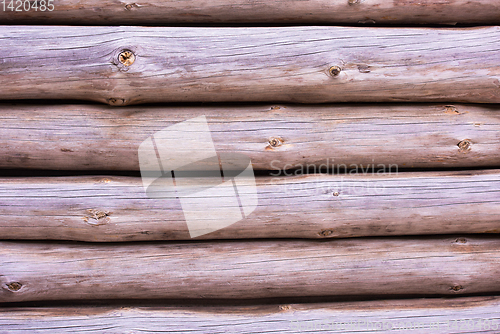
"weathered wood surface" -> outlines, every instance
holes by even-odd
[[[447,237],[443,238],[360,238],[319,241],[278,240],[264,241],[239,241],[131,244],[61,244],[6,242],[0,242],[0,302],[38,301],[42,300],[167,299],[194,299],[203,298],[231,299],[360,295],[457,295],[471,293],[492,293],[500,291],[500,238]]]
[[[396,0],[392,1],[376,0],[362,0],[270,1],[258,2],[250,0],[238,0],[224,1],[218,0],[206,1],[146,0],[136,3],[130,1],[88,0],[83,3],[77,0],[54,0],[50,2],[53,6],[44,11],[9,11],[0,11],[0,22],[12,24],[26,23],[59,24],[135,25],[150,24],[209,23],[264,23],[281,24],[300,23],[385,24],[453,24],[457,23],[496,24],[500,23],[500,4],[495,0],[426,0],[422,1],[410,0]]]
[[[90,105],[22,105],[2,104],[0,108],[0,168],[17,169],[116,170],[139,171],[138,149],[140,144],[156,132],[179,122],[204,115],[207,119],[216,150],[222,153],[242,152],[251,159],[254,169],[271,170],[274,174],[277,170],[292,169],[307,170],[311,173],[318,172],[320,166],[336,170],[359,166],[373,166],[378,170],[395,166],[399,168],[476,167],[500,166],[500,105],[333,105],[329,106],[309,105],[215,106],[128,107],[120,108]],[[274,139],[278,139],[278,145],[271,145]],[[467,147],[459,143],[469,142]]]
[[[401,173],[397,175],[343,175],[316,175],[292,177],[257,177],[258,206],[250,215],[234,224],[198,238],[207,239],[273,238],[321,238],[459,233],[500,233],[500,175],[498,171],[467,171],[453,172]],[[156,199],[147,197],[140,179],[132,177],[44,177],[40,178],[3,178],[0,183],[0,234],[3,239],[53,239],[91,241],[191,240],[179,199]],[[219,198],[208,199],[216,209]],[[202,209],[200,216],[210,220]]]
[[[1,26],[0,31],[0,65],[0,99],[74,99],[104,102],[115,106],[148,102],[245,101],[277,101],[309,103],[344,102],[393,102],[398,101],[500,103],[500,68],[498,62],[498,51],[500,44],[500,27],[490,27],[463,29],[317,27],[248,28],[110,27]]]
[[[0,331],[10,332],[51,333],[73,333],[77,331],[97,333],[199,333],[207,334],[232,333],[303,333],[307,332],[322,333],[391,333],[396,331],[416,333],[497,333],[500,328],[500,317],[498,313],[500,306],[500,297],[466,297],[447,299],[423,299],[383,300],[364,302],[354,302],[266,305],[224,306],[145,306],[141,307],[133,306],[114,307],[108,306],[84,307],[0,308]]]

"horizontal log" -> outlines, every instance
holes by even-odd
[[[233,0],[229,2],[220,0],[204,1],[146,0],[136,3],[124,1],[99,0],[88,0],[83,4],[77,0],[53,0],[47,3],[49,7],[45,10],[26,9],[15,4],[13,11],[9,7],[9,0],[6,0],[6,11],[0,11],[0,21],[12,24],[26,23],[31,24],[70,24],[124,25],[196,23],[279,23],[283,24],[298,23],[330,24],[334,23],[351,24],[443,24],[468,23],[481,24],[499,24],[500,6],[496,0],[477,0],[473,1],[461,0],[426,0],[422,1],[410,0],[385,1],[381,0],[357,0],[275,1],[257,2],[250,0]]]
[[[358,295],[458,295],[466,293],[492,293],[500,291],[500,238],[427,238],[346,239],[323,241],[294,241],[196,242],[161,244],[103,245],[0,242],[0,302],[15,302],[48,300],[161,299],[237,299]]]
[[[173,106],[165,107],[129,107],[119,108],[91,105],[22,105],[4,104],[0,106],[0,168],[17,169],[116,170],[139,171],[138,147],[142,142],[157,132],[179,122],[201,116],[206,117],[216,150],[221,153],[240,152],[250,157],[254,169],[271,170],[297,169],[318,172],[320,166],[334,170],[360,166],[411,168],[500,167],[500,105],[331,105],[200,106],[196,107]],[[279,139],[279,145],[271,145],[272,139]]]
[[[500,233],[500,173],[493,171],[440,172],[388,174],[328,175],[323,174],[291,177],[257,177],[258,205],[254,211],[238,222],[214,232],[197,237],[203,239],[279,238],[320,238],[467,233]],[[0,183],[0,234],[3,239],[48,239],[96,241],[190,240],[190,236],[201,233],[203,228],[190,226],[189,232],[179,198],[148,198],[139,177],[83,177],[3,178]],[[224,193],[204,200],[211,202],[210,207],[229,211],[238,204],[226,203]],[[217,224],[219,217],[208,216],[204,208],[198,215],[208,223]],[[202,198],[200,194],[192,198]]]
[[[500,103],[500,78],[498,68],[498,50],[500,43],[500,27],[488,27],[464,29],[316,27],[193,28],[177,27],[92,27],[78,26],[61,28],[56,26],[0,26],[2,65],[0,69],[0,99],[74,99],[104,102],[116,106],[149,102],[277,101],[309,103],[344,102],[445,102]]]
[[[5,331],[45,333],[73,333],[77,327],[81,332],[105,333],[151,332],[216,334],[221,333],[265,333],[269,332],[284,333],[302,333],[309,331],[316,333],[344,333],[352,331],[363,333],[398,331],[410,331],[414,333],[432,332],[438,334],[482,332],[480,333],[497,333],[500,328],[500,319],[498,312],[500,305],[500,297],[465,297],[449,299],[424,299],[382,300],[363,302],[349,302],[327,303],[267,305],[223,306],[209,306],[115,307],[105,306],[22,308],[0,307],[0,328]]]

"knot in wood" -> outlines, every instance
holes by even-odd
[[[108,100],[108,104],[114,106],[120,106],[125,104],[125,100],[123,99],[115,98],[111,98],[109,99]]]
[[[134,63],[135,59],[135,56],[133,52],[129,50],[124,50],[119,54],[118,58],[119,62],[125,66],[130,66]]]
[[[456,145],[458,146],[460,151],[465,153],[471,150],[471,146],[472,144],[470,140],[469,139],[465,139],[461,141]]]
[[[445,106],[445,113],[453,115],[460,114],[460,113],[456,107],[452,105],[449,105]]]
[[[13,282],[8,284],[7,283],[7,288],[11,291],[17,291],[21,289],[22,285],[21,283],[17,282]]]
[[[329,74],[334,77],[338,76],[341,73],[342,69],[338,66],[331,66],[329,69]]]
[[[269,145],[274,148],[277,147],[281,146],[283,144],[283,140],[281,138],[275,137],[273,137],[269,139]]]
[[[319,234],[320,236],[325,237],[331,236],[333,233],[333,231],[329,229],[328,229],[321,231]]]

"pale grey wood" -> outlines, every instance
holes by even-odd
[[[500,27],[469,28],[465,29],[316,27],[200,28],[172,27],[116,27],[0,26],[0,52],[2,56],[0,70],[0,99],[74,99],[98,101],[118,106],[148,102],[243,101],[277,101],[310,103],[337,102],[374,102],[417,101],[500,103],[500,82],[498,56],[500,44]],[[131,51],[126,58],[119,60],[121,51]]]
[[[79,331],[97,333],[201,333],[205,334],[232,333],[303,333],[307,332],[322,333],[392,333],[397,331],[416,333],[497,333],[500,328],[500,317],[498,313],[500,306],[500,297],[473,297],[446,299],[437,298],[431,299],[381,300],[376,301],[300,304],[225,306],[171,306],[141,307],[124,305],[120,307],[103,306],[23,308],[4,307],[0,309],[0,331],[13,332],[48,333],[74,333]]]
[[[236,242],[232,241],[144,244],[76,244],[0,242],[0,302],[76,299],[203,299],[210,298],[227,299],[359,295],[458,295],[466,293],[491,293],[500,291],[500,239],[479,237],[445,238],[398,238],[366,239],[360,238],[319,241],[277,240]]]
[[[500,22],[500,4],[495,0],[396,0],[392,1],[376,0],[345,0],[271,1],[233,0],[229,1],[215,0],[208,1],[148,0],[137,2],[122,0],[118,1],[106,0],[88,0],[83,3],[77,0],[53,0],[54,11],[34,11],[7,12],[0,11],[0,21],[12,24],[26,23],[31,24],[88,24],[111,25],[121,24],[126,25],[196,23],[261,23],[284,24],[298,23],[387,24],[454,24],[459,23],[496,24]]]
[[[258,205],[255,211],[239,222],[214,232],[198,237],[198,239],[285,238],[330,238],[347,237],[460,233],[500,233],[500,171],[487,171],[404,173],[388,175],[359,174],[319,175],[257,178]],[[186,240],[190,238],[179,199],[155,199],[147,197],[140,178],[99,176],[83,177],[2,178],[0,184],[0,234],[3,239],[51,239],[93,241]],[[216,210],[219,198],[207,198]]]
[[[119,108],[91,105],[22,105],[2,104],[0,108],[0,168],[19,169],[114,170],[139,171],[138,148],[141,143],[156,132],[182,121],[204,115],[207,119],[216,150],[220,153],[238,152],[246,155],[251,159],[254,169],[270,170],[297,169],[301,171],[318,172],[320,165],[337,170],[357,166],[374,167],[378,170],[396,166],[401,168],[500,167],[500,105],[428,105],[424,104],[380,105],[281,105],[239,106],[201,106],[129,107]],[[468,149],[459,146],[462,141],[470,141]],[[274,147],[269,143],[279,138],[279,145]]]

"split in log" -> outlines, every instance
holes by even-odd
[[[255,210],[240,221],[198,238],[205,239],[281,238],[337,238],[365,236],[381,236],[468,233],[499,233],[500,201],[500,173],[494,170],[484,171],[405,173],[378,175],[326,175],[322,174],[292,177],[257,177],[258,204]],[[188,229],[180,201],[176,198],[148,198],[139,177],[44,177],[39,178],[3,178],[0,183],[0,234],[3,239],[40,239],[94,241],[190,240],[190,235],[200,234]],[[226,204],[223,194],[206,199],[215,210],[239,210],[241,206]],[[198,214],[207,223],[217,224],[219,216],[212,217],[202,208]]]
[[[329,105],[202,106],[196,107],[171,106],[167,107],[129,107],[119,108],[91,105],[57,105],[43,106],[2,104],[0,111],[0,168],[13,169],[96,170],[139,171],[138,147],[142,142],[157,132],[179,122],[201,116],[206,117],[215,149],[221,153],[242,153],[250,158],[254,169],[276,172],[280,170],[299,170],[310,173],[361,166],[390,169],[396,167],[401,168],[500,167],[500,105]]]
[[[156,25],[196,23],[212,24],[217,23],[261,23],[284,24],[300,23],[321,24],[421,24],[452,24],[461,23],[486,25],[500,23],[500,4],[495,0],[419,0],[396,0],[392,1],[376,0],[359,0],[273,1],[232,0],[228,1],[214,0],[208,1],[144,0],[139,3],[130,1],[88,0],[83,3],[77,0],[50,0],[46,9],[35,10],[26,5],[22,7],[17,5],[13,7],[14,11],[9,8],[9,0],[5,0],[5,11],[0,11],[0,22],[11,24],[53,24],[132,25],[152,24]]]
[[[447,238],[397,238],[367,239],[359,238],[323,241],[239,241],[170,243],[164,244],[141,243],[120,245],[63,244],[0,242],[0,302],[14,302],[52,300],[157,299],[241,299],[357,295],[361,296],[404,295],[454,295],[480,293],[495,293],[500,291],[500,238],[469,237]]]
[[[189,28],[179,27],[104,27],[0,26],[2,65],[0,69],[0,99],[70,99],[98,101],[117,106],[150,102],[198,102],[257,101],[316,103],[339,102],[444,102],[500,103],[500,77],[498,63],[498,51],[500,44],[500,27],[488,27],[464,29],[316,27]]]
[[[231,333],[294,333],[301,334],[306,332],[323,333],[344,333],[352,331],[363,333],[402,331],[442,334],[457,333],[497,333],[500,328],[500,317],[498,313],[500,306],[500,297],[463,297],[448,299],[422,299],[382,300],[362,302],[319,303],[305,304],[213,306],[123,306],[119,308],[110,306],[82,307],[0,308],[0,329],[6,332],[33,332],[43,334],[51,334],[74,333],[76,329],[83,332],[102,333],[197,333],[208,334]]]

